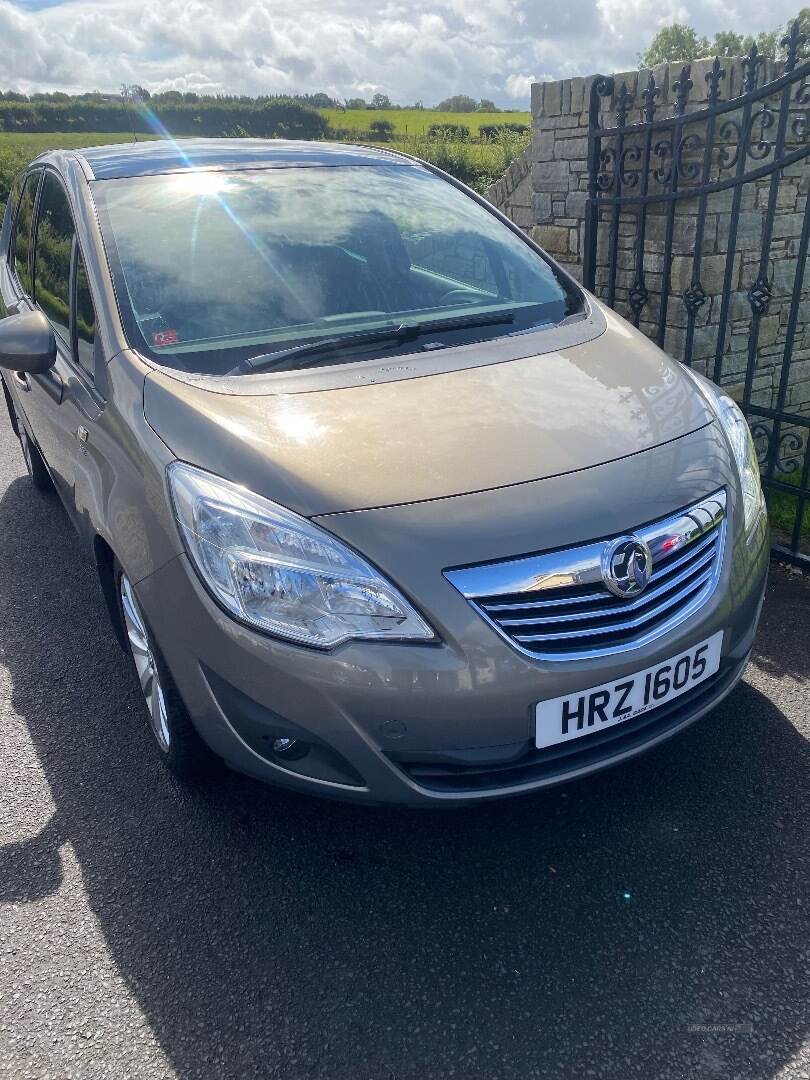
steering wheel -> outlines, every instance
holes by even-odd
[[[490,295],[459,288],[450,290],[441,296],[439,302],[442,304],[458,303],[458,302],[470,304],[477,303],[491,299]]]

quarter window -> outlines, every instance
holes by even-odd
[[[65,340],[69,340],[70,275],[71,254],[75,229],[68,199],[63,187],[54,175],[46,173],[40,198],[35,250],[35,278],[36,284],[35,299],[55,329]]]
[[[75,279],[76,299],[74,325],[74,354],[78,363],[86,373],[93,377],[95,369],[94,360],[94,350],[96,326],[95,312],[83,258],[77,245],[75,259]]]
[[[26,294],[30,295],[32,291],[31,260],[30,261],[35,197],[40,174],[36,172],[29,175],[26,179],[20,201],[15,224],[14,255],[14,262],[16,274],[21,287]]]

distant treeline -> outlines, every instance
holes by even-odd
[[[15,94],[0,94],[0,130],[10,132],[118,132],[130,130],[139,133],[159,133],[162,126],[176,136],[225,136],[286,137],[317,140],[328,135],[329,123],[316,109],[299,101],[281,98],[201,97],[173,93],[153,96],[147,100],[125,102],[122,98],[93,95],[74,97],[59,94],[39,95],[27,99]]]
[[[123,86],[121,95],[92,92],[74,96],[59,92],[26,95],[13,91],[0,92],[0,130],[12,132],[114,132],[132,130],[140,134],[160,130],[155,118],[175,135],[290,136],[300,138],[319,138],[328,134],[328,122],[318,110],[332,108],[381,110],[399,108],[385,95],[377,92],[370,101],[355,99],[340,102],[324,93],[251,97],[244,95],[201,95],[191,92],[168,91],[152,94],[140,85]],[[478,101],[465,95],[456,95],[437,105],[439,112],[500,112],[492,101],[485,99]],[[414,108],[423,109],[422,102],[417,102]]]

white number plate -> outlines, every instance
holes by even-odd
[[[610,682],[570,695],[538,703],[536,707],[536,747],[542,748],[581,737],[606,727],[614,726],[653,709],[679,696],[717,672],[720,664],[723,631],[719,631],[710,638],[663,662],[614,682]]]

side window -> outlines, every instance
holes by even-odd
[[[40,197],[35,246],[34,270],[35,274],[35,299],[53,326],[66,342],[70,341],[69,326],[70,288],[70,269],[74,230],[73,218],[67,196],[59,180],[51,173],[46,172]]]
[[[94,359],[94,352],[96,325],[94,308],[83,258],[77,246],[75,260],[75,306],[73,350],[75,358],[84,371],[93,379],[95,370]]]
[[[5,214],[10,220],[10,225],[8,235],[9,246],[7,252],[10,256],[11,250],[10,242],[13,235],[14,217],[17,207],[22,185],[21,178],[16,178],[13,183],[7,199]]]
[[[26,179],[16,217],[14,239],[14,264],[17,277],[24,292],[30,296],[32,292],[32,282],[30,262],[33,222],[34,203],[40,172],[30,174]]]

